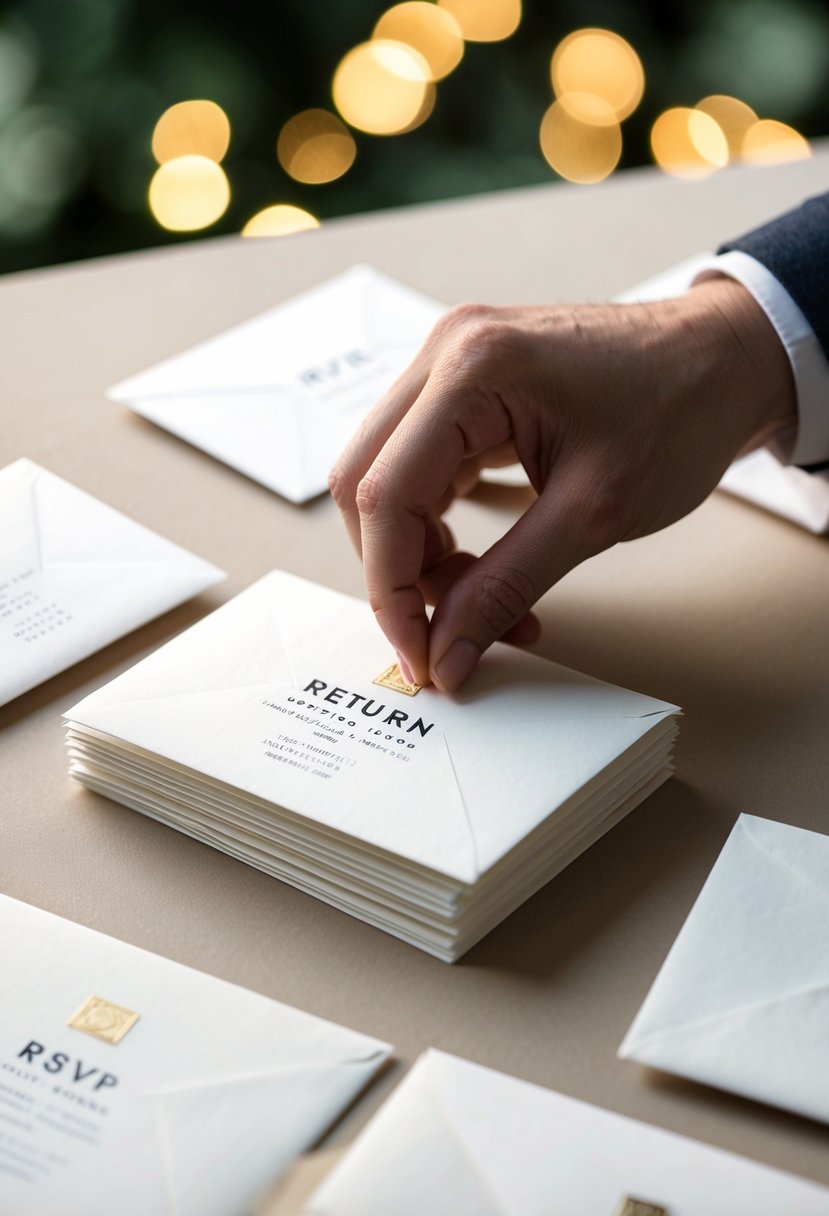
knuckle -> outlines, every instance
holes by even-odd
[[[356,486],[355,481],[343,463],[338,461],[331,470],[328,476],[328,485],[330,492],[339,508],[344,509],[354,502]]]
[[[478,318],[469,322],[455,335],[453,342],[453,350],[456,358],[463,364],[475,359],[480,359],[496,353],[505,346],[508,335],[508,329],[503,323],[491,316]]]
[[[530,578],[520,570],[511,570],[500,573],[491,573],[484,576],[478,584],[475,597],[477,610],[489,628],[498,638],[527,613],[534,600],[534,590]]]
[[[449,308],[437,322],[436,329],[447,330],[452,330],[486,319],[492,312],[491,306],[474,303],[462,303]]]
[[[391,495],[392,480],[388,471],[383,465],[376,462],[358,483],[355,496],[357,508],[361,516],[365,518],[371,518],[388,505]]]

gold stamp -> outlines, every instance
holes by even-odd
[[[394,691],[402,693],[408,696],[415,696],[423,687],[415,683],[408,683],[404,678],[396,662],[386,669],[376,678],[372,682],[376,685],[384,686]]]
[[[669,1216],[667,1208],[645,1201],[631,1197],[626,1197],[622,1202],[617,1210],[616,1216]]]
[[[139,1019],[140,1015],[128,1009],[116,1005],[96,995],[91,995],[76,1011],[68,1021],[68,1026],[88,1034],[113,1045],[117,1045]]]

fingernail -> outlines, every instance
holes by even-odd
[[[450,692],[456,691],[473,670],[481,656],[481,650],[475,643],[467,639],[460,638],[454,641],[435,667],[435,673],[443,687]]]
[[[400,652],[395,652],[397,657],[399,668],[404,679],[407,683],[411,684],[415,683],[411,670]]]

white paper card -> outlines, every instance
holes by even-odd
[[[22,458],[0,471],[0,705],[9,701],[146,622],[191,598],[224,578],[224,572],[123,515],[31,461]]]
[[[309,1148],[362,1089],[389,1053],[386,1045],[0,895],[0,971],[3,977],[3,999],[0,1005],[0,1212],[23,1216],[250,1216],[255,1202],[297,1155]],[[125,1012],[139,1016],[118,1042],[110,1041],[126,1023]],[[104,1002],[73,1018],[91,995]]]
[[[672,1216],[825,1216],[829,1209],[829,1191],[795,1177],[431,1049],[417,1063],[309,1201],[306,1216],[450,1216],[550,1216],[550,1212],[579,1216],[616,1216],[624,1210],[625,1199],[636,1199]]]
[[[739,819],[621,1047],[619,1055],[829,1123],[829,837],[743,813]]]
[[[412,360],[445,307],[369,267],[359,265],[262,314],[109,389],[109,396],[294,502],[302,502],[326,490],[328,472],[360,421]]]

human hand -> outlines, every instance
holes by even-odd
[[[705,500],[735,456],[765,442],[777,431],[796,424],[795,390],[787,355],[771,323],[747,290],[730,278],[707,279],[678,299],[638,305],[498,308],[465,305],[450,310],[436,325],[416,359],[369,415],[331,473],[330,486],[364,566],[370,604],[409,676],[451,692],[460,686],[492,641],[533,642],[539,631],[530,609],[540,596],[578,563],[620,541],[641,537],[674,522]],[[458,551],[442,516],[457,494],[468,492],[485,466],[519,459],[538,497],[507,533],[479,558]],[[430,624],[425,603],[437,604]]]

